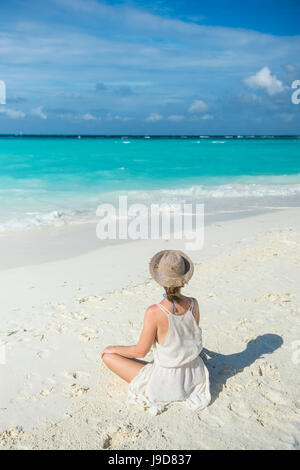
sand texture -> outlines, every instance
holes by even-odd
[[[1,389],[0,400],[0,448],[5,449],[299,449],[300,445],[300,274],[300,236],[299,209],[293,209],[210,226],[203,253],[188,253],[196,259],[195,275],[184,293],[198,297],[201,310],[201,322],[205,348],[202,355],[210,372],[212,403],[205,411],[194,412],[181,405],[175,405],[156,417],[127,404],[127,384],[107,370],[100,360],[100,351],[108,344],[136,344],[146,307],[161,300],[161,288],[148,278],[147,261],[159,246],[156,242],[131,243],[127,249],[109,247],[71,259],[1,271],[0,280],[4,290],[0,338],[6,346],[6,364],[0,366]],[[112,264],[116,271],[115,279],[112,273]],[[161,247],[174,246],[164,242]]]

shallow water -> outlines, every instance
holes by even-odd
[[[250,199],[256,201],[258,208],[267,197],[285,199],[288,205],[300,196],[300,138],[252,138],[206,137],[154,138],[113,137],[109,138],[17,137],[0,138],[0,231],[87,221],[94,219],[97,206],[104,202],[116,204],[119,194],[128,195],[129,202],[158,203],[191,202],[206,202],[209,208],[221,208],[224,201]]]

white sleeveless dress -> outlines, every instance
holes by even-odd
[[[135,378],[130,382],[128,395],[129,403],[137,405],[155,415],[163,411],[170,403],[184,403],[193,410],[200,410],[208,406],[211,400],[208,371],[199,355],[202,350],[202,332],[193,315],[193,301],[189,309],[184,315],[177,315],[170,313],[162,304],[157,305],[168,315],[169,323],[169,328],[163,344],[155,342],[153,346],[153,361],[143,367]]]

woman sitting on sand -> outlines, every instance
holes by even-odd
[[[209,377],[207,369],[199,355],[202,349],[202,334],[199,324],[200,317],[197,299],[189,298],[181,294],[181,289],[192,277],[194,269],[193,264],[189,257],[180,251],[166,250],[156,254],[150,261],[150,272],[155,281],[165,288],[164,300],[157,304],[149,306],[145,314],[143,330],[137,345],[133,346],[108,346],[102,353],[102,359],[108,368],[129,383],[129,403],[138,405],[154,414],[163,411],[169,403],[186,403],[192,410],[199,410],[205,408],[210,402]],[[135,359],[145,357],[153,345],[154,361],[149,363]]]

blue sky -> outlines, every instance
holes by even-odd
[[[6,82],[8,101],[0,106],[0,133],[129,134],[300,134],[300,106],[291,103],[291,83],[300,77],[300,2],[296,0],[254,0],[250,1],[224,0],[120,1],[80,0],[12,0],[0,3],[0,79]]]

